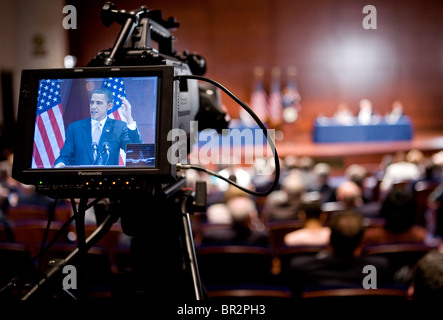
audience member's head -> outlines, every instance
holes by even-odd
[[[330,165],[326,163],[320,162],[314,166],[313,171],[316,175],[318,178],[320,185],[325,185],[328,183],[328,179],[331,171],[331,169]]]
[[[348,166],[345,171],[345,176],[351,181],[356,183],[357,185],[361,187],[365,178],[367,174],[367,170],[361,165],[357,164],[353,164],[349,166]]]
[[[357,212],[349,209],[348,211],[338,212],[331,217],[329,221],[329,226],[331,230],[330,242],[333,251],[335,255],[343,257],[353,257],[356,249],[360,244],[364,230],[362,215]]]
[[[302,170],[309,171],[313,169],[314,165],[314,161],[311,157],[305,156],[301,157],[300,156],[298,163],[300,169]]]
[[[404,151],[399,151],[394,154],[394,162],[397,163],[402,162],[406,162],[406,152]]]
[[[413,286],[413,298],[418,300],[427,299],[436,299],[443,300],[443,253],[436,251],[431,251],[418,261],[416,267],[412,284]]]
[[[227,206],[231,215],[233,222],[235,226],[249,228],[254,222],[254,221],[258,219],[258,214],[256,206],[254,201],[247,197],[236,197],[231,199],[227,202]]]
[[[417,149],[411,149],[406,155],[406,161],[417,165],[421,165],[423,162],[425,157],[424,156],[423,152]]]
[[[380,210],[380,216],[386,219],[385,228],[396,233],[400,233],[405,231],[412,227],[415,219],[415,215],[417,206],[412,192],[402,188],[393,188],[386,196],[382,203]]]
[[[225,203],[216,203],[211,205],[207,208],[206,213],[208,223],[213,224],[232,224],[232,218],[228,208]]]
[[[291,171],[288,175],[284,180],[282,184],[282,190],[284,190],[287,194],[289,199],[290,198],[298,198],[304,193],[305,189],[305,187],[302,179],[298,171],[296,170],[291,170]]]
[[[290,170],[298,168],[298,159],[297,157],[292,155],[289,155],[284,158],[284,167],[288,170]]]
[[[317,220],[324,221],[325,219],[325,214],[322,210],[320,201],[310,200],[305,200],[302,204],[301,208],[298,214],[301,220],[305,221],[312,220]]]
[[[345,203],[347,207],[361,206],[362,202],[362,191],[361,189],[355,182],[351,181],[345,181],[339,185],[336,191],[337,202],[338,201]]]

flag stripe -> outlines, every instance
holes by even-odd
[[[256,82],[254,86],[254,89],[251,96],[250,103],[251,108],[254,112],[263,122],[267,121],[268,114],[267,109],[267,100],[266,93],[263,87],[263,85],[261,81],[256,80]]]
[[[43,167],[44,168],[48,166],[50,166],[50,162],[46,152],[45,146],[44,146],[42,137],[41,136],[40,132],[37,128],[35,137],[36,150],[39,154],[41,164]]]
[[[60,151],[64,144],[65,131],[64,133],[64,125],[60,126],[56,125],[58,126],[53,126],[54,131],[56,132],[57,141]],[[51,113],[55,114],[54,115],[54,121],[56,121],[52,123],[63,123],[63,112],[61,104],[58,105],[58,106],[52,109]]]
[[[282,107],[281,90],[280,86],[279,79],[273,79],[272,83],[271,92],[269,99],[269,113],[271,121],[275,124],[281,121],[282,113]]]
[[[55,159],[54,155],[48,135],[46,129],[45,124],[42,120],[42,116],[38,117],[37,118],[37,124],[42,140],[45,150],[46,148],[46,153],[51,163],[55,163]]]
[[[43,168],[43,162],[40,156],[40,154],[37,147],[36,143],[34,141],[34,148],[33,155],[34,153],[33,162],[34,162],[32,166],[32,167]]]
[[[50,128],[52,129],[53,135],[51,134],[52,139],[51,140],[51,145],[55,146],[55,143],[58,147],[58,151],[60,151],[63,145],[63,139],[60,130],[61,129],[57,126],[53,126],[50,124],[58,122],[57,121],[57,119],[55,115],[54,110],[55,108],[48,110],[47,114],[49,119],[49,126],[47,123],[45,127],[49,129]]]

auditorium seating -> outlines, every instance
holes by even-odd
[[[321,251],[326,250],[328,246],[326,245],[299,245],[297,246],[291,246],[282,248],[279,253],[278,257],[280,261],[281,268],[280,273],[283,279],[284,279],[288,272],[290,267],[290,263],[293,258],[303,256],[313,256],[317,254]]]
[[[326,301],[331,302],[340,299],[352,299],[351,301],[369,302],[384,301],[405,301],[408,297],[407,291],[405,289],[385,288],[370,289],[358,288],[331,288],[327,289],[322,289],[306,291],[302,293],[302,298],[317,301]]]
[[[420,225],[425,226],[426,224],[426,220],[425,215],[428,208],[428,198],[431,193],[439,186],[439,182],[435,181],[418,181],[414,186],[414,193],[417,203],[416,223]]]
[[[206,285],[227,285],[250,284],[267,284],[272,283],[272,276],[271,272],[272,262],[272,255],[270,249],[262,247],[231,245],[225,246],[216,246],[200,247],[196,249],[197,260],[202,282]]]
[[[413,268],[420,258],[424,256],[428,252],[432,250],[437,250],[437,246],[417,243],[389,243],[385,244],[378,244],[367,246],[362,250],[362,254],[367,255],[384,257],[388,259],[396,281],[400,283],[409,283],[413,273]]]
[[[0,242],[0,288],[2,288],[10,282],[14,277],[19,281],[24,277],[32,277],[37,275],[37,272],[31,258],[31,253],[27,245],[20,243],[16,243]]]
[[[261,288],[236,288],[222,289],[208,290],[207,295],[210,302],[225,303],[239,303],[248,301],[252,301],[255,303],[265,303],[267,304],[276,303],[280,301],[286,301],[292,297],[292,293],[289,289],[281,287],[265,287]]]
[[[294,219],[290,220],[279,220],[271,221],[267,222],[267,227],[269,231],[270,242],[272,250],[274,255],[278,255],[281,249],[284,244],[284,239],[285,235],[291,232],[303,227],[303,221]]]
[[[37,255],[40,251],[42,242],[47,226],[47,222],[48,221],[44,220],[25,219],[23,220],[14,221],[12,227],[15,242],[20,243],[26,244],[29,248],[32,255],[33,256]],[[46,245],[54,237],[63,224],[61,221],[52,221],[48,234],[46,241]],[[57,240],[58,242],[67,243],[67,235],[68,229]]]

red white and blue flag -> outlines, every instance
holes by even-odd
[[[109,77],[104,80],[102,87],[108,89],[112,93],[114,98],[113,103],[113,107],[108,112],[108,117],[126,122],[127,121],[122,111],[122,97],[126,98],[126,93],[123,78],[119,77]],[[126,154],[124,150],[120,149],[119,165],[125,165],[126,158]]]
[[[52,168],[56,159],[57,159],[64,144],[65,138],[65,131],[63,119],[63,109],[61,104],[60,87],[60,81],[57,79],[40,80],[38,95],[38,100],[34,136],[34,142],[31,168]]]
[[[282,99],[280,79],[279,77],[273,77],[271,84],[271,88],[270,93],[268,106],[269,114],[269,118],[272,124],[277,125],[281,123],[282,119]]]
[[[256,79],[255,82],[253,91],[251,95],[250,102],[250,107],[262,122],[267,122],[268,118],[268,108],[266,90],[265,92],[263,81],[259,79]]]

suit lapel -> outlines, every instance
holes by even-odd
[[[94,160],[92,144],[91,127],[91,119],[89,118],[84,120],[82,133],[84,144],[87,151],[88,149],[88,155],[91,161],[92,164]]]

